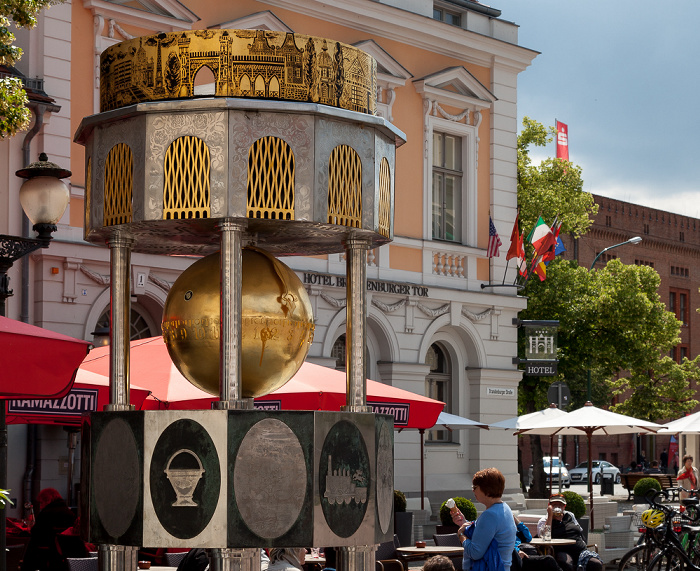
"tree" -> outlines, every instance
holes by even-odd
[[[37,14],[44,8],[55,2],[54,0],[11,0],[3,3],[0,9],[0,65],[11,67],[21,58],[22,50],[14,44],[16,38],[10,29],[11,21],[18,28],[30,28],[35,27]],[[31,119],[31,113],[27,107],[28,99],[20,79],[15,77],[0,78],[0,138],[11,136],[28,127]]]
[[[592,401],[600,406],[609,405],[612,396],[634,391],[625,401],[611,408],[619,412],[654,421],[679,416],[696,405],[688,379],[700,379],[700,358],[680,364],[665,356],[680,340],[680,323],[661,301],[658,291],[660,280],[658,273],[648,266],[625,265],[613,259],[603,269],[590,271],[573,261],[556,259],[548,265],[545,281],[529,280],[522,294],[528,297],[528,308],[519,314],[521,319],[551,319],[559,321],[558,342],[558,375],[554,377],[524,377],[519,389],[519,404],[522,412],[531,412],[547,406],[547,390],[551,382],[565,380],[571,389],[573,408],[581,407],[587,398],[588,374],[591,379]],[[550,222],[557,214],[563,229],[575,235],[583,235],[591,223],[589,216],[598,212],[590,194],[583,192],[580,168],[566,161],[547,159],[537,166],[532,166],[529,155],[529,144],[544,145],[555,131],[526,118],[518,142],[518,201],[524,228],[531,228],[540,214]],[[530,493],[533,497],[544,496],[544,472],[537,469],[542,455],[540,438],[533,435],[531,442],[536,479]],[[526,341],[522,335],[521,352]]]

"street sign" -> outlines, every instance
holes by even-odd
[[[564,410],[569,405],[571,397],[571,393],[569,388],[565,382],[560,381],[551,384],[547,394],[548,402],[557,404],[557,406],[560,410]]]

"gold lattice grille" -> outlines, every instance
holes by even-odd
[[[346,145],[340,145],[333,149],[329,162],[328,222],[334,224],[355,227],[361,227],[362,206],[361,202],[362,196],[362,178],[360,157],[355,150]]]
[[[165,181],[163,194],[164,202],[163,219],[181,219],[204,218],[210,217],[210,157],[209,150],[203,140],[193,136],[185,136],[175,139],[166,152],[164,163],[164,169]]]
[[[253,143],[249,152],[247,193],[247,217],[253,218],[294,220],[294,194],[295,160],[291,149],[287,143],[276,137],[263,137]]]
[[[389,237],[391,221],[390,218],[391,196],[391,174],[389,164],[387,158],[382,158],[380,163],[379,182],[378,213],[378,230],[380,234]]]
[[[125,143],[119,143],[110,150],[107,156],[105,170],[104,215],[104,226],[128,223],[132,221],[133,170],[133,156],[130,148]]]
[[[86,171],[86,176],[84,207],[84,228],[86,231],[91,229],[90,221],[91,201],[91,197],[92,189],[91,191],[92,182],[91,157],[87,160]]]

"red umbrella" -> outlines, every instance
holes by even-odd
[[[38,396],[46,398],[56,398],[64,396],[69,391],[78,367],[89,350],[90,343],[38,327],[4,317],[0,317],[0,361],[2,365],[2,374],[0,378],[0,398],[30,398]]]
[[[210,409],[210,403],[218,398],[195,387],[181,375],[172,362],[161,337],[131,341],[130,361],[131,380],[134,385],[148,388],[151,394],[143,403],[143,409]],[[292,380],[271,394],[255,399],[255,408],[273,410],[338,410],[346,403],[346,376],[344,372],[305,362]],[[442,402],[378,382],[367,380],[367,401],[377,413],[394,414],[396,428],[432,428],[444,406]],[[107,346],[93,350],[81,365],[80,369],[106,375],[109,369],[109,351]]]
[[[27,399],[7,399],[7,424],[55,424],[67,426],[80,426],[83,414],[104,410],[104,406],[108,404],[110,396],[108,375],[103,375],[84,370],[79,368],[70,391],[63,397],[56,399],[35,398]],[[137,409],[141,409],[144,401],[149,394],[149,390],[130,384],[130,401]]]

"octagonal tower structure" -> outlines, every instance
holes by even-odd
[[[224,411],[252,409],[252,399],[241,399],[241,247],[250,244],[276,255],[312,255],[345,252],[347,261],[347,404],[342,414],[362,416],[371,413],[365,395],[366,251],[391,241],[393,234],[395,152],[406,136],[385,120],[375,115],[376,64],[370,56],[351,46],[312,36],[256,30],[202,30],[134,38],[108,48],[101,56],[100,113],[83,119],[74,139],[86,147],[85,240],[109,246],[111,267],[110,402],[106,412],[122,415],[129,412],[129,327],[132,253],[201,255],[221,251],[219,397],[214,408]],[[230,537],[225,544],[213,543],[212,568],[255,568],[256,544],[230,545]],[[342,542],[341,568],[359,569],[373,563],[373,549],[365,528],[361,546],[351,538]],[[136,557],[116,541],[100,551],[103,569],[132,568]],[[135,434],[148,435],[148,427],[160,421],[121,421]],[[197,75],[206,67],[214,74],[214,85],[198,86]],[[233,424],[238,417],[229,415],[211,423]],[[320,420],[323,430],[334,431]]]

